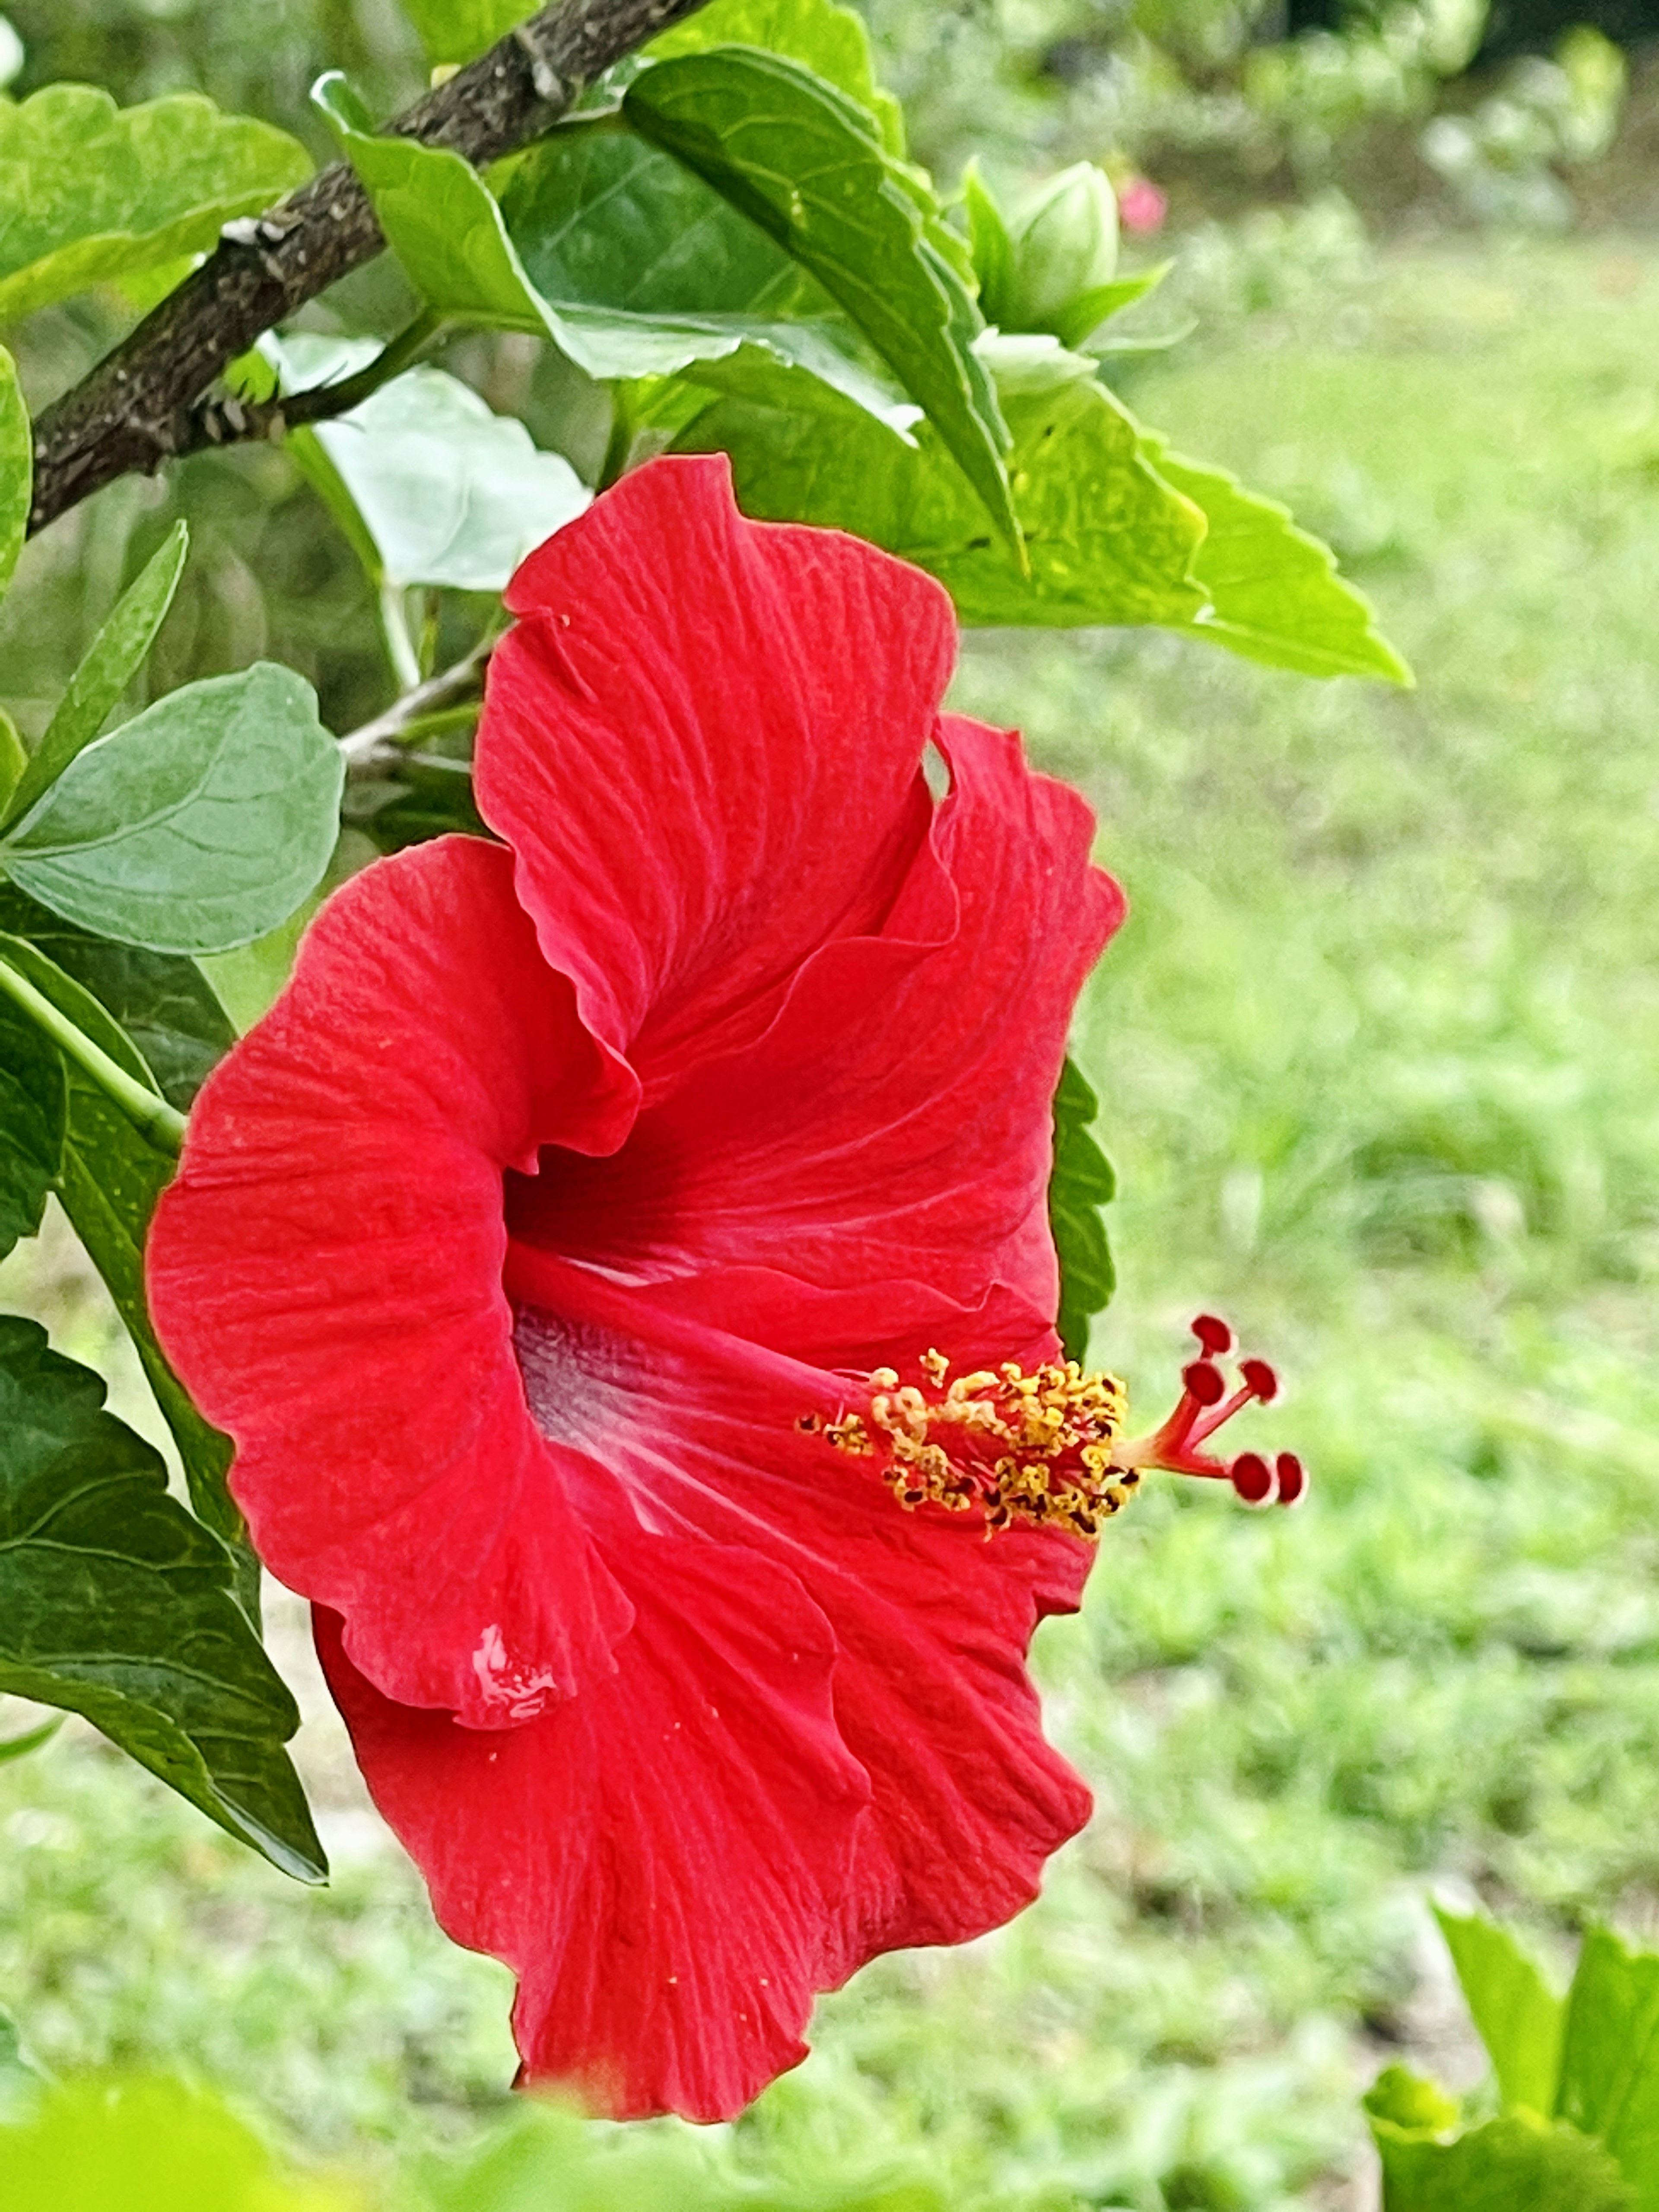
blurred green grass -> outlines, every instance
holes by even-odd
[[[1049,1624],[1039,1650],[1053,1727],[1096,1786],[1098,1814],[1020,1923],[963,1952],[884,1960],[821,2008],[815,2056],[738,2126],[739,2153],[815,2163],[926,2148],[965,2204],[1269,2212],[1370,2203],[1354,2089],[1401,2050],[1470,2070],[1422,1901],[1436,1881],[1528,1923],[1559,1956],[1589,1912],[1659,1936],[1659,971],[1651,899],[1658,878],[1659,253],[1635,243],[1398,252],[1363,290],[1244,321],[1133,376],[1127,396],[1188,450],[1231,464],[1334,538],[1419,672],[1415,693],[1304,684],[1163,637],[977,636],[966,647],[956,703],[1025,729],[1036,757],[1089,791],[1133,915],[1086,996],[1079,1036],[1124,1187],[1113,1223],[1123,1289],[1094,1346],[1156,1414],[1198,1307],[1222,1309],[1294,1383],[1256,1433],[1305,1452],[1316,1487],[1305,1511],[1261,1517],[1166,1484],[1109,1530],[1082,1622]],[[384,1849],[320,1721],[308,1756],[342,1872],[328,1893],[292,1890],[82,1734],[0,1771],[0,1993],[50,2064],[143,2061],[219,2083],[288,2141],[330,2156],[465,2138],[506,2095],[505,1976],[436,1936],[407,1867]],[[63,1342],[100,1326],[70,1278],[41,1289]]]

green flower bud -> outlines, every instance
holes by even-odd
[[[1109,284],[1115,273],[1118,246],[1117,208],[1112,185],[1101,168],[1083,161],[1052,177],[1026,204],[1011,227],[1012,273],[1004,297],[1004,327],[1014,331],[1058,331],[1067,308],[1084,295]]]

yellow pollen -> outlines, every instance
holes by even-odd
[[[830,1444],[852,1457],[879,1456],[883,1480],[906,1511],[927,1505],[956,1514],[979,1512],[987,1537],[1015,1523],[1060,1528],[1091,1540],[1127,1501],[1139,1480],[1137,1471],[1114,1465],[1113,1449],[1127,1411],[1123,1386],[1110,1375],[1086,1373],[1076,1361],[1048,1362],[1029,1374],[1015,1361],[958,1376],[946,1385],[951,1361],[932,1348],[917,1362],[922,1384],[905,1383],[890,1367],[870,1374],[868,1414],[844,1412],[821,1427]],[[809,1416],[802,1428],[819,1425]]]

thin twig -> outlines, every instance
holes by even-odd
[[[122,473],[153,471],[169,458],[270,433],[275,422],[237,398],[210,395],[210,386],[257,338],[345,274],[377,257],[386,245],[367,196],[347,163],[333,163],[263,216],[228,224],[216,252],[84,380],[44,411],[35,424],[34,499],[29,529],[38,531]],[[563,0],[538,14],[386,126],[387,132],[457,151],[480,167],[518,149],[550,130],[598,76],[661,30],[696,11],[706,0]]]
[[[401,759],[400,739],[421,733],[415,727],[435,712],[481,692],[484,668],[499,637],[499,634],[486,636],[461,660],[405,692],[382,714],[340,738],[339,746],[349,773],[360,774]]]

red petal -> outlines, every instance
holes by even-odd
[[[846,1890],[870,1785],[842,1743],[830,1700],[836,1641],[792,1576],[750,1553],[643,1535],[635,1527],[611,1548],[611,1563],[636,1612],[615,1677],[510,1735],[485,1735],[382,1698],[341,1656],[331,1615],[318,1616],[319,1648],[375,1799],[426,1874],[438,1918],[454,1939],[504,1959],[520,1974],[514,2030],[530,2079],[568,2083],[593,2107],[624,2118],[670,2110],[700,2121],[732,2118],[772,2077],[806,2055],[801,2036],[821,1975],[823,1930]]]
[[[547,1153],[535,1182],[512,1182],[508,1212],[515,1238],[649,1277],[749,1264],[832,1288],[903,1274],[964,1302],[1000,1278],[1050,1315],[1058,1293],[1045,1198],[1052,1158],[1051,1107],[1076,990],[1124,909],[1117,885],[1087,863],[1093,817],[1073,791],[1027,771],[1015,737],[954,720],[943,730],[955,782],[896,902],[886,934],[828,945],[806,961],[774,1024],[754,1047],[708,1064],[641,1116],[623,1152],[607,1160]],[[791,1327],[787,1293],[774,1314],[752,1313],[751,1332],[770,1342]]]
[[[802,959],[827,939],[878,928],[931,812],[919,765],[954,658],[955,629],[947,595],[926,576],[858,541],[828,531],[747,523],[735,509],[724,456],[663,459],[629,476],[526,561],[507,592],[520,623],[494,654],[476,757],[478,805],[517,854],[517,887],[550,963],[575,980],[583,1018],[605,1045],[640,1064],[672,1068],[755,1035]]]
[[[871,1776],[872,1815],[860,1832],[857,1868],[825,1942],[821,1986],[833,1986],[876,1952],[903,1944],[961,1941],[1002,1923],[1036,1895],[1046,1857],[1087,1819],[1089,1794],[1041,1734],[1041,1711],[1024,1662],[1037,1619],[1076,1607],[1093,1553],[1061,1533],[1011,1530],[987,1542],[981,1528],[933,1512],[904,1513],[869,1462],[848,1458],[797,1426],[803,1413],[834,1413],[844,1386],[837,1377],[725,1334],[693,1313],[698,1286],[685,1282],[649,1292],[611,1283],[550,1257],[515,1249],[508,1286],[531,1307],[528,1326],[568,1340],[574,1358],[627,1382],[628,1417],[603,1449],[651,1526],[693,1533],[785,1565],[828,1619],[842,1652],[834,1679],[836,1715],[847,1746]],[[899,1323],[901,1285],[878,1288],[873,1309],[891,1351],[935,1343],[959,1351],[960,1363],[1052,1352],[1053,1334],[1018,1300],[1000,1290],[976,1312],[929,1294]],[[853,1322],[852,1301],[799,1286],[798,1333],[833,1346]],[[717,1280],[714,1294],[730,1306],[731,1283]],[[744,1271],[739,1295],[755,1290],[754,1271]]]
[[[502,1726],[610,1667],[607,1653],[630,1616],[581,1529],[580,1493],[602,1476],[580,1449],[549,1445],[527,1413],[502,1282],[501,1171],[552,1139],[568,1147],[618,1142],[627,1117],[574,1012],[569,983],[545,969],[512,890],[510,856],[477,840],[445,839],[381,864],[343,889],[311,927],[284,998],[210,1079],[193,1110],[179,1177],[162,1196],[149,1243],[149,1285],[157,1333],[204,1412],[237,1440],[233,1486],[262,1555],[283,1582],[344,1614],[352,1658],[380,1688],[410,1704],[447,1706],[479,1726]]]

